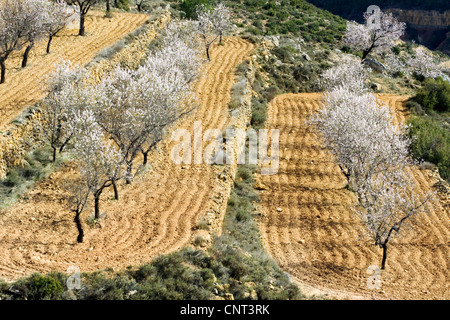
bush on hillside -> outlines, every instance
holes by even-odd
[[[409,121],[412,126],[410,132],[411,136],[415,137],[411,147],[411,151],[414,156],[419,159],[431,162],[437,165],[440,174],[442,178],[450,182],[450,132],[449,128],[446,128],[441,125],[441,121],[428,117],[412,116]]]
[[[428,110],[433,110],[439,112],[450,112],[450,83],[443,80],[440,76],[436,79],[426,79],[424,83],[424,87],[418,91],[417,95],[412,99],[421,105]]]

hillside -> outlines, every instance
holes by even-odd
[[[204,25],[185,21],[181,3],[157,0],[145,14],[114,9],[112,18],[107,18],[103,11],[91,11],[86,18],[87,37],[78,37],[75,30],[65,29],[55,40],[50,54],[42,56],[43,42],[35,47],[28,67],[19,71],[20,51],[9,59],[7,83],[0,87],[0,130],[9,130],[2,135],[0,166],[6,178],[0,181],[0,299],[157,300],[301,300],[306,299],[449,300],[450,187],[438,172],[450,173],[449,143],[450,88],[443,78],[428,79],[406,63],[419,52],[417,44],[397,40],[390,51],[404,65],[395,71],[389,68],[387,56],[372,52],[369,56],[388,66],[383,72],[361,66],[362,53],[343,42],[347,21],[366,9],[364,0],[353,7],[348,1],[262,0],[229,0],[224,2],[232,11],[233,24],[218,43],[218,33],[204,31]],[[423,205],[428,213],[410,218],[390,242],[386,269],[379,270],[382,251],[367,234],[367,225],[355,212],[363,206],[349,168],[339,164],[309,120],[323,106],[323,93],[352,84],[353,79],[347,79],[342,87],[325,84],[323,72],[346,63],[348,57],[365,76],[360,94],[371,93],[391,108],[393,129],[415,117],[421,121],[423,149],[440,161],[406,164],[406,175],[414,180],[422,197],[430,190],[435,194]],[[419,36],[432,47],[446,50],[447,44],[436,30],[447,31],[449,4],[445,1],[385,1],[380,6],[411,22],[408,27],[411,37]],[[74,98],[69,94],[39,103],[45,95],[43,81],[61,57],[84,66],[83,91],[74,80]],[[66,129],[70,139],[52,163],[52,146],[43,137],[40,115],[49,103],[66,107],[56,127],[57,134]],[[280,141],[271,140],[264,156],[262,134],[256,143],[238,143],[226,129],[246,130],[249,140],[262,129],[278,129]],[[261,173],[264,161],[273,156],[279,142],[278,172],[269,176]],[[213,141],[232,154],[217,153],[232,163],[205,163],[213,154]],[[258,160],[237,162],[238,150],[248,152],[256,145],[259,149]],[[369,284],[372,267],[381,272],[381,287],[374,290]],[[406,143],[395,154],[409,154],[418,150]],[[378,148],[367,142],[366,154],[392,144],[392,140]],[[127,151],[142,140],[129,164]],[[74,275],[80,276],[80,286],[73,288],[69,284]],[[363,118],[373,110],[357,114],[361,103],[350,114]],[[369,185],[376,173],[356,181]],[[190,94],[174,101],[181,87]],[[348,130],[348,120],[339,122],[340,130]],[[419,101],[409,99],[421,91],[424,98]],[[388,207],[388,214],[401,212],[396,206]],[[182,1],[185,7],[205,0]],[[85,207],[76,206],[85,193]],[[355,127],[369,129],[353,118]],[[184,161],[175,161],[182,151]],[[206,40],[215,38],[209,48]],[[194,160],[201,154],[203,163]]]
[[[144,24],[149,16],[141,14],[115,13],[112,18],[106,18],[103,11],[93,11],[86,17],[86,28],[89,36],[83,37],[76,37],[78,29],[66,29],[55,37],[50,54],[44,55],[45,51],[46,41],[42,41],[31,51],[29,65],[24,69],[19,68],[23,51],[15,52],[7,62],[7,79],[5,84],[0,87],[0,130],[4,131],[12,120],[19,116],[25,107],[32,106],[44,97],[44,88],[42,81],[60,59],[71,60],[73,64],[85,65],[104,49],[112,45]],[[22,94],[26,87],[26,95]]]
[[[262,216],[260,226],[266,247],[282,268],[291,274],[302,284],[312,285],[329,293],[347,298],[354,296],[376,299],[448,299],[450,275],[448,268],[448,244],[450,225],[448,206],[450,199],[447,193],[438,193],[441,200],[428,204],[432,212],[414,220],[408,228],[408,233],[393,243],[391,260],[387,269],[382,271],[382,285],[380,290],[368,290],[366,270],[369,265],[378,265],[380,257],[380,250],[360,238],[363,231],[352,209],[356,199],[354,194],[345,188],[346,179],[328,151],[322,147],[313,129],[305,123],[307,117],[317,110],[321,100],[320,94],[288,94],[278,96],[269,104],[267,128],[280,127],[280,170],[276,176],[258,176],[261,193]],[[440,179],[432,171],[414,169],[412,173],[424,193],[430,189],[437,190]],[[386,102],[397,112],[399,121],[404,121],[406,115],[404,106],[405,98],[381,94],[381,99]]]
[[[404,39],[414,40],[419,43],[424,45],[433,50],[439,50],[450,55],[450,25],[449,21],[450,15],[450,3],[447,1],[427,1],[405,0],[398,1],[388,0],[384,0],[375,2],[383,11],[392,12],[399,20],[408,23],[408,28]],[[374,4],[374,1],[361,1],[353,2],[338,0],[329,1],[319,0],[309,0],[309,2],[319,7],[327,10],[348,20],[353,20],[362,23],[363,19],[362,13],[366,11],[367,7]]]

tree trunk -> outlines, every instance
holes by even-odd
[[[384,270],[385,269],[385,265],[387,257],[387,245],[386,243],[382,245],[383,250],[383,254],[381,266],[381,270]]]
[[[24,52],[23,57],[22,64],[22,68],[25,68],[27,65],[29,53],[34,45],[34,42],[31,42],[27,47]]]
[[[0,58],[0,66],[1,70],[0,83],[1,84],[5,82],[6,67],[5,62],[5,58]]]
[[[106,11],[109,12],[110,12],[110,0],[106,0]]]
[[[117,186],[117,182],[114,180],[113,179],[112,184],[114,192],[114,198],[115,200],[119,200],[119,195]]]
[[[222,45],[222,32],[220,32],[219,45]]]
[[[57,148],[54,146],[52,146],[53,152],[52,162],[54,163],[56,160],[56,154]]]
[[[84,36],[85,34],[85,15],[84,13],[80,13],[80,23],[79,34],[80,36]]]
[[[132,164],[127,164],[127,169],[126,184],[131,184],[132,176]]]
[[[82,226],[80,218],[80,213],[77,209],[76,215],[74,221],[76,223],[78,231],[77,242],[82,244],[84,236],[84,232]]]
[[[142,154],[143,152],[143,164],[144,166],[147,165],[148,161],[148,152],[150,151],[146,151],[144,152],[143,150]]]
[[[59,149],[59,153],[62,153],[63,151],[63,150],[70,140],[71,138],[71,136],[69,136],[61,145]]]
[[[206,52],[208,61],[210,61],[209,48],[211,47],[209,46],[210,45],[206,46]]]
[[[100,212],[99,205],[100,195],[102,194],[103,188],[102,188],[98,190],[97,190],[94,195],[95,207],[94,206],[95,212],[95,216],[94,216],[97,221],[100,217]]]
[[[53,35],[49,35],[49,39],[48,40],[46,52],[47,54],[50,53],[50,48],[53,37]]]
[[[137,6],[138,12],[141,12],[142,9],[142,5],[139,3],[137,3]]]
[[[361,59],[362,62],[366,57],[367,57],[370,52],[368,49],[367,51],[363,51],[363,55]]]

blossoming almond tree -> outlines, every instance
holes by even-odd
[[[25,68],[27,65],[29,53],[34,46],[36,42],[40,39],[45,35],[44,26],[45,21],[46,17],[45,13],[47,0],[26,0],[25,5],[22,12],[23,18],[26,22],[26,27],[25,38],[28,44],[24,52],[22,62],[22,68]]]
[[[85,72],[79,66],[73,66],[70,61],[62,61],[56,65],[55,69],[47,78],[46,82],[48,94],[40,104],[42,113],[42,120],[40,123],[42,133],[45,140],[49,143],[53,150],[53,163],[56,159],[56,153],[58,149],[60,154],[70,141],[73,135],[71,128],[68,124],[71,120],[76,112],[86,107],[89,96],[82,84]]]
[[[364,13],[365,24],[359,24],[353,21],[347,23],[347,30],[344,38],[346,43],[355,50],[359,50],[363,52],[362,59],[363,61],[371,52],[381,53],[390,49],[393,45],[395,41],[399,39],[404,33],[406,28],[406,24],[397,20],[391,13],[385,13],[380,11],[377,19],[376,23],[367,23],[369,22],[373,22],[374,14]]]
[[[411,67],[413,72],[414,72],[418,75],[422,76],[426,78],[435,78],[442,74],[442,69],[439,64],[439,60],[430,54],[426,52],[423,48],[420,47],[416,49],[415,56],[410,58],[406,63]]]
[[[0,76],[0,84],[5,82],[6,67],[5,62],[13,51],[21,49],[27,42],[27,33],[29,30],[29,23],[27,22],[28,4],[27,0],[0,0]]]
[[[386,55],[385,60],[385,64],[389,73],[389,74],[394,75],[401,73],[405,74],[409,74],[409,71],[406,64],[405,63],[402,58],[392,53],[390,53]]]
[[[45,15],[43,27],[45,33],[48,37],[46,52],[50,54],[50,49],[53,38],[55,36],[63,29],[74,12],[69,7],[65,1],[61,0],[54,1],[45,1],[45,9],[44,13]]]
[[[416,187],[414,181],[410,178],[408,168],[414,165],[414,161],[410,157],[408,152],[410,143],[407,133],[408,127],[402,125],[396,126],[389,107],[378,102],[375,96],[367,92],[359,92],[343,86],[331,88],[325,95],[324,102],[318,113],[311,117],[311,122],[316,128],[324,144],[334,155],[339,166],[349,181],[350,189],[354,191],[358,198],[358,203],[356,210],[366,228],[367,232],[374,244],[383,249],[383,256],[381,268],[385,268],[387,253],[387,244],[394,234],[397,234],[409,218],[426,209],[425,205],[432,195],[423,196],[415,191]],[[351,82],[346,86],[352,86]]]
[[[79,11],[80,16],[80,20],[79,35],[84,37],[85,33],[85,19],[86,15],[92,7],[94,5],[100,1],[98,0],[66,0],[69,5],[73,4],[77,6]]]
[[[100,197],[104,189],[111,186],[126,175],[125,171],[123,170],[124,156],[120,150],[109,140],[107,136],[98,124],[93,111],[89,109],[77,112],[70,123],[71,129],[74,133],[74,140],[73,147],[76,160],[83,182],[94,196],[95,209],[95,219],[99,219],[100,215]]]
[[[211,21],[215,31],[219,36],[219,44],[222,44],[222,40],[223,36],[224,33],[231,29],[232,25],[231,20],[231,15],[230,10],[222,3],[220,3],[212,9],[211,16]]]
[[[172,64],[170,54],[164,56],[164,52],[160,52],[160,54],[156,54],[153,59],[148,59],[145,67],[138,71],[148,73],[152,69],[151,78],[152,76],[151,84],[152,90],[160,93],[156,96],[149,97],[148,102],[148,107],[153,116],[151,130],[144,140],[141,146],[141,151],[143,155],[143,165],[147,165],[147,157],[149,153],[163,137],[166,129],[178,119],[192,111],[196,106],[192,90],[190,86],[191,82],[199,72],[199,68],[191,68],[197,65],[199,60],[193,58],[190,66],[186,65],[182,70],[182,66],[191,59],[188,59],[176,62],[169,68],[163,72],[159,73],[161,66],[165,64],[169,66]]]
[[[190,43],[179,36],[175,36],[171,35],[165,35],[162,40],[163,46],[147,57],[145,64],[152,72],[156,72],[160,76],[168,72],[173,68],[178,68],[182,73],[186,83],[180,88],[182,88],[191,83],[200,75],[201,68],[203,61],[201,58],[198,48],[198,43]]]
[[[368,78],[368,74],[366,68],[360,63],[356,57],[348,54],[344,54],[339,62],[334,66],[326,70],[322,73],[319,81],[319,85],[325,90],[339,87],[346,86],[347,89],[355,91],[362,91],[366,89],[366,85],[365,83]],[[347,86],[350,82],[352,86]]]
[[[203,44],[205,48],[208,61],[210,61],[210,55],[209,51],[212,44],[216,41],[219,36],[215,31],[213,21],[213,11],[207,8],[203,4],[197,7],[197,23],[198,31],[202,39]]]
[[[170,31],[162,38],[162,47],[150,54],[143,65],[134,71],[121,68],[117,68],[113,74],[103,80],[96,90],[96,114],[100,125],[108,133],[125,155],[129,178],[132,174],[133,162],[139,152],[143,153],[143,164],[147,164],[148,154],[163,137],[165,129],[176,120],[189,112],[194,108],[191,82],[198,77],[202,62],[198,51],[188,39],[194,35],[179,36]],[[169,28],[177,29],[176,25]]]

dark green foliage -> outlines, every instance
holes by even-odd
[[[450,84],[441,78],[435,79],[425,79],[423,88],[405,105],[410,109],[412,115],[409,121],[411,125],[410,135],[415,137],[411,147],[411,152],[416,158],[431,162],[437,165],[439,172],[443,179],[450,181],[450,127],[449,123],[450,101]]]
[[[0,206],[14,202],[16,198],[25,192],[36,182],[46,177],[53,169],[61,164],[63,160],[58,157],[56,163],[52,163],[52,151],[50,147],[46,146],[29,153],[24,158],[23,165],[10,168],[7,173],[6,178],[2,181],[0,181]]]
[[[422,106],[418,103],[414,101],[410,100],[406,103],[406,106],[411,113],[415,115],[423,115],[425,114]]]
[[[265,99],[253,98],[252,101],[252,112],[251,125],[255,128],[261,128],[266,120],[267,114],[267,100]]]
[[[116,0],[118,1],[114,1],[113,3],[117,3],[117,8],[127,11],[131,10],[130,9],[129,4],[130,0]]]
[[[59,298],[63,291],[63,286],[60,281],[56,279],[50,274],[46,276],[42,275],[38,273],[34,273],[29,277],[18,281],[11,286],[8,290],[12,296],[18,297],[20,299],[34,300],[55,299]]]
[[[244,20],[249,20],[251,25],[247,25],[247,32],[256,35],[272,35],[281,34],[299,36],[308,41],[314,41],[328,43],[334,43],[341,38],[346,26],[345,20],[326,11],[319,9],[303,0],[285,0],[278,2],[274,0],[237,0],[225,2],[228,6],[234,9],[236,16]]]
[[[396,55],[399,55],[401,51],[401,50],[400,46],[395,46],[391,48],[392,52]]]
[[[438,116],[433,117],[427,116],[412,116],[409,121],[412,126],[409,134],[414,138],[411,148],[411,152],[416,158],[431,162],[437,165],[440,174],[442,178],[450,182],[450,127],[448,124],[448,117],[445,119]]]
[[[295,52],[297,51],[293,48],[289,46],[281,46],[279,47],[275,47],[272,51],[273,54],[278,57],[281,61],[285,63],[289,63],[293,62],[293,54],[297,53]]]
[[[91,273],[83,273],[81,279],[82,288],[79,290],[74,290],[74,294],[78,300],[123,300],[128,298],[131,291],[136,289],[136,282],[130,277],[124,274],[112,275],[108,276],[107,271],[98,271]]]
[[[211,263],[211,259],[207,257],[203,251],[188,249],[183,249],[182,251],[159,257],[149,265],[141,266],[134,276],[139,283],[136,295],[132,298],[141,299],[149,299],[192,300],[192,299],[201,300],[210,298],[212,294],[214,275],[210,267]]]
[[[436,79],[426,79],[424,83],[424,87],[418,91],[417,95],[412,99],[421,105],[428,110],[433,110],[439,112],[450,112],[450,83],[439,77]]]
[[[196,19],[197,17],[197,7],[202,4],[208,7],[212,5],[214,2],[214,0],[181,0],[179,6],[179,11],[180,9],[183,13],[184,12],[186,18],[191,19]]]

